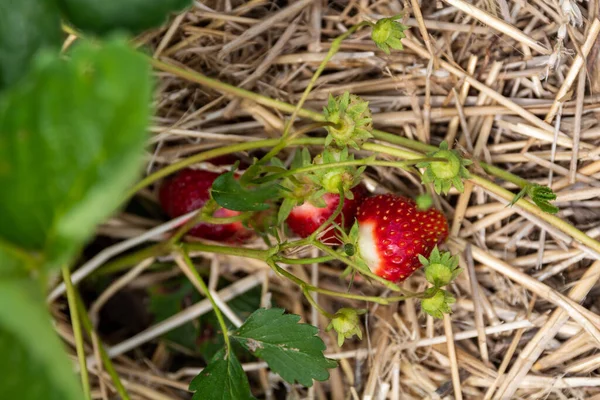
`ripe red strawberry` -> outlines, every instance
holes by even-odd
[[[326,206],[322,208],[317,207],[310,203],[306,202],[300,206],[294,207],[287,219],[288,225],[293,232],[304,238],[309,236],[321,226],[335,211],[339,203],[339,194],[327,193],[323,196]],[[368,193],[365,186],[360,184],[352,189],[353,199],[345,199],[342,211],[334,221],[337,224],[341,226],[343,217],[345,229],[349,228],[354,222],[358,206]],[[335,240],[339,243],[336,237],[336,233],[335,229],[330,229],[322,236],[323,242]]]
[[[448,236],[448,224],[444,215],[437,209],[420,210],[414,201],[408,198],[388,194],[368,198],[358,207],[357,218],[359,227],[358,240],[358,247],[361,257],[375,274],[393,282],[401,281],[405,279],[421,266],[418,255],[428,257],[435,246],[443,242]]]
[[[209,192],[214,181],[220,174],[202,170],[184,169],[172,178],[164,182],[159,191],[159,200],[164,211],[172,218],[180,216],[200,208],[211,198]],[[220,225],[204,223],[200,223],[192,228],[188,233],[193,236],[216,241],[241,241],[251,236],[251,232],[245,228],[241,222]],[[217,217],[232,217],[240,214],[241,212],[220,208],[212,216]]]

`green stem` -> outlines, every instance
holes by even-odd
[[[181,245],[187,254],[189,251],[197,251],[221,254],[257,259],[258,260],[266,261],[269,255],[269,250],[263,250],[251,249],[240,247],[235,247],[215,245],[210,245],[202,243],[185,243]]]
[[[321,307],[315,300],[312,296],[307,288],[303,288],[303,293],[308,302],[318,311],[327,318],[329,319],[333,319],[334,315],[328,312]],[[315,322],[314,320],[313,323]]]
[[[226,347],[226,354],[229,354],[231,350],[231,345],[229,336],[228,332],[228,328],[226,324],[223,316],[212,295],[209,290],[204,281],[196,269],[192,261],[189,257],[186,251],[181,251],[180,253],[182,257],[190,272],[204,293],[203,293],[209,300],[217,318],[222,331]]]
[[[558,229],[592,249],[600,255],[600,243],[590,237],[567,222],[551,214],[546,213],[534,204],[524,199],[520,199],[515,204]],[[497,195],[510,202],[514,199],[515,194],[481,177],[474,175],[472,175],[470,179],[473,183]]]
[[[133,252],[116,259],[106,264],[93,273],[92,276],[104,275],[119,272],[148,258],[153,257],[158,257],[166,254],[170,251],[170,247],[165,245],[165,243],[158,243]]]
[[[447,162],[447,159],[443,158],[426,157],[424,158],[413,159],[404,161],[379,161],[368,158],[357,160],[339,162],[335,162],[323,164],[316,164],[298,168],[270,175],[257,179],[252,183],[260,184],[265,183],[297,174],[315,171],[318,170],[352,166],[362,166],[366,165],[371,166],[383,166],[403,169],[407,166],[417,164],[421,162]]]
[[[334,211],[323,224],[322,224],[307,238],[310,242],[317,241],[317,236],[331,225],[340,214],[343,208],[345,200],[344,192],[340,187],[338,205]],[[331,229],[336,229],[335,227]]]
[[[523,188],[531,183],[530,182],[511,173],[495,166],[480,161],[479,163],[482,168],[489,174],[500,178],[513,183],[519,187]]]
[[[237,222],[248,218],[248,214],[244,213],[236,216],[219,218],[211,217],[219,207],[217,203],[214,200],[210,199],[198,210],[197,214],[188,220],[185,224],[181,226],[169,240],[165,246],[171,246],[180,241],[180,240],[188,231],[201,222],[206,223],[219,225],[222,224],[228,224]]]
[[[274,99],[212,79],[196,72],[187,70],[149,58],[150,62],[158,69],[175,75],[188,80],[219,91],[257,102],[259,104],[270,107],[283,112],[292,113],[298,108],[291,104]],[[381,140],[423,153],[435,151],[438,147],[383,131],[375,129],[372,132],[375,139]],[[317,122],[325,120],[324,116],[319,112],[306,109],[299,109],[297,115]],[[521,178],[509,172],[494,167],[489,169],[488,173],[501,177],[497,174],[502,174],[504,179],[513,182]],[[420,157],[423,155],[418,155],[397,148],[397,154],[406,154],[401,158],[407,158],[406,155],[409,154],[415,157]],[[362,146],[368,151],[370,146],[378,146],[373,143],[366,143]],[[264,147],[276,146],[280,139],[270,139],[273,144]],[[227,151],[225,152],[220,152],[206,159],[221,155],[236,151]],[[481,163],[483,168],[487,170],[488,164]],[[236,146],[248,145],[248,143],[244,143]],[[217,152],[222,149],[217,149],[212,152]],[[192,164],[200,161],[194,161],[189,164]],[[148,186],[149,183],[140,187]],[[170,172],[162,176],[167,176]]]
[[[287,143],[291,137],[299,135],[298,131],[290,137],[290,132],[296,118],[300,113],[304,104],[316,82],[333,56],[337,53],[343,40],[347,38],[362,27],[371,25],[369,22],[362,22],[349,28],[348,31],[337,37],[332,42],[329,51],[313,75],[297,104],[294,108],[291,115],[284,128],[280,142],[259,161],[259,164],[263,164],[279,153],[283,149],[287,147]]]
[[[86,362],[86,357],[84,347],[83,338],[79,316],[77,308],[75,289],[72,283],[69,268],[64,265],[61,269],[66,289],[67,297],[70,313],[78,360],[79,362],[81,380],[85,399],[91,400],[91,392],[87,367]]]
[[[227,146],[222,147],[204,152],[195,155],[169,165],[147,176],[138,182],[127,194],[126,198],[130,198],[137,192],[162,178],[196,163],[208,160],[220,156],[237,152],[274,146],[279,143],[279,139],[267,139],[265,140],[253,141]],[[324,142],[324,138],[302,138],[291,141],[288,145],[291,146],[322,145]]]
[[[301,265],[312,264],[323,263],[331,261],[337,258],[330,256],[326,256],[311,258],[300,259],[281,257],[283,256],[277,256],[272,258],[274,261],[279,262],[290,265]]]
[[[351,27],[341,35],[335,38],[331,43],[329,51],[313,75],[306,88],[294,109],[294,110],[284,129],[282,136],[282,140],[286,139],[296,118],[309,95],[316,82],[333,56],[338,52],[342,41],[347,38],[359,29],[365,26],[369,26],[371,24],[365,21],[364,21]]]
[[[384,305],[390,304],[387,299],[374,296],[365,296],[348,293],[329,290],[317,287],[309,284],[300,278],[277,265],[273,260],[267,260],[268,265],[276,272],[297,284],[303,291],[306,290],[319,293],[330,296],[365,301],[372,302]]]
[[[120,399],[125,400],[131,400],[125,388],[122,383],[116,370],[102,343],[98,339],[98,347],[104,368],[111,378]],[[76,291],[76,297],[77,309],[80,316],[82,324],[87,333],[90,338],[95,334],[93,331],[93,327],[82,300]]]
[[[312,245],[349,266],[356,270],[361,274],[370,278],[380,283],[390,289],[394,291],[401,292],[405,292],[395,284],[381,277],[376,275],[370,271],[361,268],[354,262],[350,259],[338,253],[329,247],[323,244],[318,241],[313,241]]]
[[[415,160],[423,158],[423,154],[413,152],[384,145],[376,143],[368,142],[362,145],[362,149],[378,153],[382,153],[390,155],[406,160]]]

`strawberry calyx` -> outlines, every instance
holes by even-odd
[[[340,167],[333,166],[333,164],[343,162],[354,161],[354,154],[349,154],[347,146],[343,150],[327,149],[321,154],[315,157],[315,164],[332,164],[331,168],[315,170],[312,176],[313,181],[324,190],[329,193],[339,194],[343,192],[345,198],[352,200],[353,194],[351,189],[358,185],[361,181],[361,177],[366,167],[362,166],[358,168],[352,166]]]
[[[421,310],[435,318],[442,319],[444,314],[451,314],[451,305],[457,301],[452,294],[446,290],[435,287],[428,289],[426,295],[427,297],[421,300]]]
[[[361,309],[357,310],[352,308],[340,308],[334,315],[330,323],[326,329],[327,332],[334,328],[338,335],[338,346],[341,347],[346,339],[352,338],[355,335],[362,340],[362,333],[360,325],[360,320],[359,316],[365,314],[367,310]]]
[[[341,148],[348,146],[359,149],[361,144],[372,137],[372,118],[368,103],[357,96],[347,92],[335,98],[330,94],[327,106],[323,109],[325,120],[331,124],[324,128],[329,132],[325,143],[327,147],[332,143]]]
[[[453,256],[450,252],[440,252],[437,246],[435,246],[428,259],[419,254],[419,260],[424,268],[426,280],[436,287],[440,287],[448,285],[451,282],[461,273],[463,269],[458,267],[459,259],[457,255]]]
[[[466,167],[472,164],[472,161],[461,157],[458,151],[449,149],[447,142],[443,141],[440,145],[438,150],[428,153],[428,157],[439,159],[443,159],[446,161],[424,161],[415,165],[419,168],[424,168],[425,170],[422,176],[422,181],[424,184],[433,183],[436,193],[440,194],[442,193],[447,194],[453,185],[461,194],[464,190],[464,186],[462,180],[471,177]]]
[[[376,46],[387,54],[390,54],[390,49],[400,50],[404,49],[400,39],[407,37],[404,32],[408,27],[396,21],[402,17],[402,15],[397,15],[389,18],[383,18],[377,21],[373,26],[371,35],[371,39],[375,42]]]

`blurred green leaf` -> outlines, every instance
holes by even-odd
[[[191,5],[192,0],[71,0],[58,0],[59,6],[67,19],[79,29],[84,31],[102,35],[118,30],[122,30],[132,34],[137,34],[151,28],[156,27],[164,23],[170,13],[180,11]]]
[[[28,251],[43,254],[48,265],[56,267],[71,258],[90,236],[97,224],[109,216],[123,201],[126,190],[136,179],[140,170],[151,110],[150,105],[152,84],[150,69],[144,57],[132,49],[122,40],[113,40],[100,47],[85,42],[75,47],[68,62],[58,55],[46,54],[38,58],[28,78],[4,93],[0,100],[0,188],[0,239]]]
[[[63,347],[52,326],[39,285],[28,279],[2,279],[0,283],[0,304],[6,305],[0,308],[0,374],[1,378],[0,399],[39,400],[81,400],[84,396],[78,386],[76,377],[72,370],[72,364],[64,352]],[[0,253],[0,265],[6,259]]]
[[[0,90],[16,83],[29,71],[30,65],[37,51],[43,48],[50,48],[58,52],[62,43],[62,36],[60,24],[60,14],[53,0],[1,0],[0,5]]]
[[[223,349],[217,353],[213,359],[203,371],[192,380],[189,387],[190,391],[194,391],[193,400],[250,400],[255,399],[251,392],[247,377],[243,370],[241,365],[233,353],[226,353]]]

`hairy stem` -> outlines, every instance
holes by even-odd
[[[303,291],[307,290],[311,292],[315,292],[330,296],[372,302],[384,305],[389,304],[388,300],[384,298],[373,296],[365,296],[348,293],[329,290],[317,287],[309,284],[300,278],[279,266],[272,260],[267,260],[268,265],[277,273],[287,278],[298,285]]]
[[[401,292],[405,291],[399,287],[395,284],[385,279],[374,274],[369,270],[362,268],[350,259],[340,254],[334,250],[327,246],[315,240],[311,244],[321,250],[327,254],[341,261],[347,265],[351,267],[361,274],[370,278],[380,283],[390,289],[394,291]]]
[[[67,297],[75,342],[75,344],[80,370],[81,381],[85,399],[91,400],[91,391],[86,361],[86,358],[80,320],[76,302],[76,292],[71,280],[71,275],[68,266],[63,266],[61,269],[64,282],[66,287]]]
[[[216,245],[210,245],[202,243],[186,243],[181,245],[186,253],[193,251],[197,251],[221,254],[257,259],[258,260],[266,261],[269,255],[269,250],[263,250],[251,249],[240,247],[235,247]]]
[[[353,166],[362,166],[366,165],[371,166],[384,166],[404,169],[408,166],[417,164],[421,162],[447,162],[447,159],[443,158],[425,157],[427,158],[420,158],[403,161],[381,161],[373,160],[368,158],[356,160],[330,163],[309,165],[309,166],[293,169],[283,172],[270,175],[255,180],[254,183],[258,184],[265,183],[297,174],[319,170],[342,167]]]
[[[110,376],[116,390],[119,395],[119,398],[123,400],[131,400],[126,390],[121,381],[119,376],[112,363],[112,361],[105,349],[102,343],[98,340],[98,346],[101,358],[104,368]],[[87,334],[91,337],[97,334],[93,331],[93,327],[82,300],[76,291],[76,297],[77,309],[80,316],[82,324]]]
[[[310,292],[307,288],[303,288],[303,293],[308,302],[323,315],[327,318],[329,319],[333,319],[334,315],[328,312],[321,307],[315,300],[310,293]]]
[[[294,258],[288,258],[280,256],[274,256],[273,259],[274,261],[279,262],[290,265],[302,265],[328,262],[337,259],[331,256],[326,256],[311,258],[296,259]]]
[[[180,254],[189,274],[188,278],[192,278],[201,290],[201,294],[203,294],[209,299],[216,316],[222,332],[226,348],[226,354],[229,354],[231,350],[231,345],[227,326],[224,318],[219,308],[204,281],[196,269],[192,261],[185,251],[179,251]]]
[[[147,176],[138,182],[127,194],[127,198],[133,196],[136,192],[169,175],[196,163],[202,162],[216,157],[238,152],[274,146],[279,143],[279,139],[268,139],[266,140],[252,141],[218,148],[200,153],[169,165]],[[322,145],[325,139],[317,138],[302,138],[291,141],[287,144],[291,147],[310,145]]]
[[[291,129],[304,104],[316,82],[333,56],[338,52],[342,41],[347,38],[359,29],[365,26],[369,26],[371,24],[367,22],[362,22],[351,27],[344,33],[333,40],[327,54],[313,75],[293,111],[284,128],[280,142],[260,160],[260,163],[264,163],[277,154],[286,147],[290,138],[299,134],[297,131],[294,135],[290,135]]]

